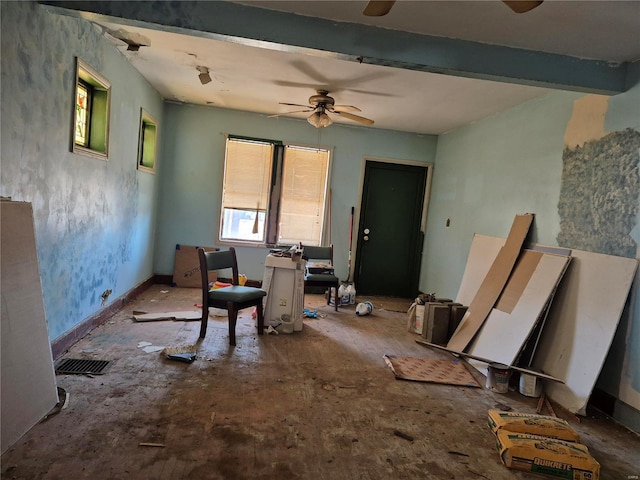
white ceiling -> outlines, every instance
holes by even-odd
[[[278,104],[282,102],[302,104],[319,88],[328,89],[338,104],[355,105],[361,109],[360,115],[374,120],[376,128],[440,135],[550,92],[543,88],[432,73],[342,60],[328,54],[304,53],[262,48],[167,31],[151,24],[144,28],[109,17],[108,21],[98,20],[99,24],[113,32],[124,29],[126,35],[139,34],[149,46],[142,46],[137,52],[127,51],[125,43],[108,35],[138,71],[168,100],[255,112],[267,115],[280,114],[298,109]],[[640,2],[546,0],[541,6],[526,14],[515,14],[499,1],[398,1],[387,16],[375,18],[361,15],[366,1],[278,1],[234,2],[332,20],[366,24],[397,30],[561,54],[579,58],[605,60],[613,63],[640,60]],[[205,85],[199,83],[197,66],[209,67],[213,81]],[[351,120],[333,117],[337,123],[359,125]],[[309,114],[295,114],[296,118],[305,118]]]

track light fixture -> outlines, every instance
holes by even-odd
[[[334,123],[324,110],[323,110],[313,112],[308,118],[307,121],[312,125],[317,128],[321,128],[326,127]]]
[[[212,79],[209,73],[209,69],[207,67],[203,66],[197,66],[196,69],[198,70],[199,74],[198,76],[200,81],[202,85],[206,85],[212,81]]]

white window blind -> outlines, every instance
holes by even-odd
[[[324,222],[325,193],[327,186],[327,177],[329,156],[328,151],[324,150],[287,146],[285,150],[279,218],[279,231],[278,242],[284,244],[293,244],[301,242],[307,245],[319,245]]]
[[[273,144],[251,142],[228,139],[225,167],[223,202],[225,208],[243,210],[266,210],[268,204],[273,148]]]
[[[301,242],[307,245],[321,245],[323,232],[330,157],[330,150],[289,145],[285,147],[278,141],[257,140],[228,137],[226,150],[219,240],[225,242],[289,245]]]

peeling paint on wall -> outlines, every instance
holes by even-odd
[[[1,2],[2,80],[1,99],[2,169],[0,173],[0,194],[32,203],[45,308],[51,340],[57,338],[102,308],[102,293],[112,289],[111,299],[122,295],[152,275],[153,247],[155,230],[156,176],[141,175],[136,169],[139,113],[142,106],[162,120],[162,99],[90,22],[81,19],[55,14],[35,2]],[[111,139],[108,162],[70,152],[76,56],[81,58],[111,81],[112,87]]]
[[[558,209],[560,217],[560,231],[556,239],[559,245],[588,251],[635,258],[637,246],[631,232],[636,227],[640,194],[640,184],[638,173],[640,134],[633,129],[608,133],[604,129],[609,97],[600,95],[587,95],[574,101],[572,116],[566,127],[564,141],[562,183]]]
[[[606,135],[604,127],[606,114],[607,113],[609,97],[601,95],[587,95],[574,101],[572,117],[566,127],[564,139],[566,146],[571,147],[583,146],[585,142],[602,138]]]
[[[640,132],[630,129],[621,132],[613,132],[598,140],[587,141],[582,147],[565,148],[563,154],[563,166],[561,191],[558,207],[560,218],[560,232],[557,237],[557,241],[560,246],[613,255],[635,258],[637,246],[631,234],[636,225],[640,192],[640,182],[638,164],[640,157]]]

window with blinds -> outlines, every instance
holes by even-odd
[[[300,146],[284,145],[280,142],[228,137],[227,142],[224,173],[220,241],[265,244],[292,245],[301,242],[308,245],[320,245],[324,227],[325,209],[330,153],[327,149],[309,148]]]

